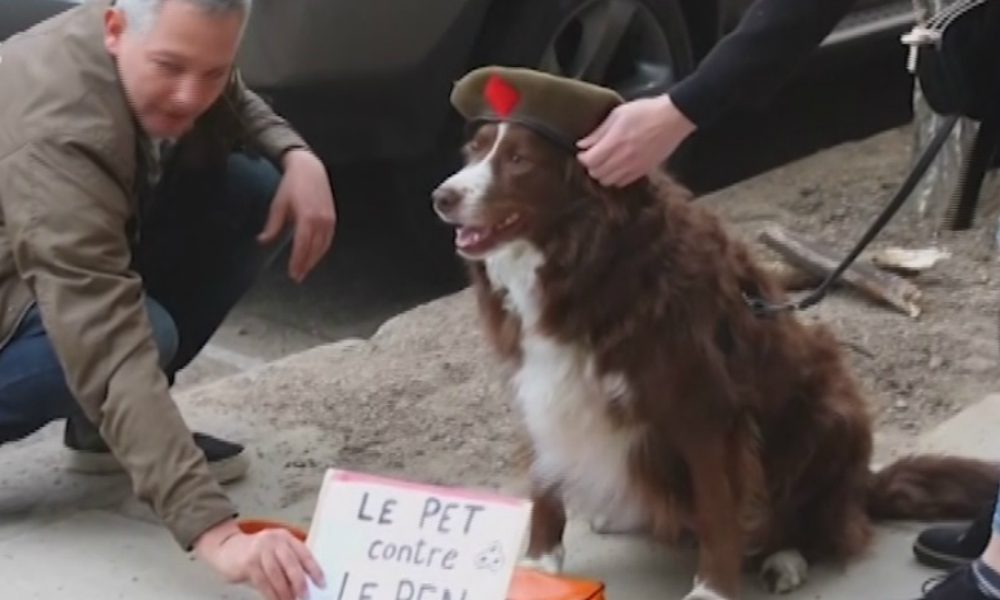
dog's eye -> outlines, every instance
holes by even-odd
[[[513,154],[510,158],[511,163],[514,164],[519,164],[523,162],[524,160],[522,156],[518,154]]]

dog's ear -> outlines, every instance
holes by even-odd
[[[630,185],[622,188],[604,186],[598,181],[590,176],[585,168],[574,155],[567,158],[565,167],[565,179],[567,183],[567,189],[571,190],[576,200],[587,203],[588,207],[599,207],[603,209],[607,216],[614,219],[616,215],[623,216],[626,206],[638,206],[649,201],[650,197],[648,191],[651,185],[650,180],[644,177]]]
[[[655,192],[660,197],[666,197],[687,202],[693,201],[696,195],[688,188],[664,170],[658,170],[647,176],[648,184]]]
[[[584,166],[579,161],[575,155],[566,158],[564,169],[564,179],[567,185],[567,189],[573,190],[574,195],[591,202],[605,203],[614,201],[616,196],[620,193],[620,189],[604,187],[596,180],[591,177]]]

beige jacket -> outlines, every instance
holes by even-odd
[[[145,180],[148,141],[137,127],[121,88],[115,64],[103,45],[103,16],[110,0],[90,0],[0,44],[0,349],[7,344],[32,302],[38,305],[43,323],[63,366],[71,390],[130,476],[137,496],[150,504],[185,549],[208,528],[237,513],[213,477],[170,395],[165,377],[157,365],[157,351],[144,307],[141,280],[130,268],[130,229],[135,223],[137,187]],[[222,164],[229,151],[240,148],[258,151],[278,164],[284,151],[306,144],[235,76],[225,94],[178,145],[177,160],[197,165]]]

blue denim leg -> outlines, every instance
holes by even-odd
[[[256,278],[288,243],[288,236],[265,248],[255,238],[263,227],[282,175],[269,161],[233,153],[225,164],[203,169],[172,168],[155,191],[142,220],[142,235],[134,258],[148,295],[157,299],[148,306],[161,356],[161,365],[169,380],[194,358]],[[67,387],[63,373],[37,312],[31,311],[5,350],[0,350],[0,443],[23,438],[55,419],[71,417],[82,427],[88,426]]]
[[[173,317],[179,336],[179,348],[167,370],[169,378],[192,361],[216,331],[230,311],[250,288],[258,276],[287,244],[287,236],[266,248],[256,240],[264,225],[282,175],[268,160],[233,153],[223,168],[197,169],[178,168],[169,172],[155,191],[152,205],[144,219],[137,266],[149,294],[157,299]]]
[[[67,386],[61,365],[47,336],[38,309],[32,308],[10,342],[0,353],[0,444],[24,438],[54,420],[80,414],[80,409]],[[163,369],[173,359],[179,343],[176,328],[172,319],[163,307],[149,298],[146,304]]]
[[[995,505],[994,511],[993,522],[993,531],[1000,534],[1000,490],[998,490],[998,500]]]

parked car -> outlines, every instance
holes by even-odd
[[[451,253],[450,232],[436,222],[430,209],[429,190],[455,165],[462,128],[448,101],[452,82],[473,67],[489,63],[526,65],[611,86],[629,99],[662,92],[696,65],[726,31],[734,27],[751,0],[293,0],[255,0],[239,64],[246,81],[290,120],[330,165],[383,163],[394,188],[392,211],[425,254],[423,264],[446,264]],[[912,21],[912,0],[858,0],[856,8],[823,43],[832,46],[874,35],[900,31]],[[78,0],[0,0],[0,40],[48,15],[76,4]]]

